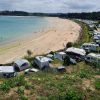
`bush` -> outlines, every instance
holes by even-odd
[[[70,57],[68,56],[67,55],[64,59],[64,65],[69,65],[70,63]]]
[[[50,95],[48,98],[48,100],[84,100],[84,96],[82,92],[81,94],[81,92],[74,89],[71,89],[65,92],[61,92],[57,94]]]
[[[33,54],[31,50],[27,50],[28,57],[29,56],[31,56]]]
[[[22,86],[23,87],[19,87],[17,91],[17,92],[19,95],[23,95],[24,93],[24,89],[26,89]]]
[[[27,83],[26,82],[23,76],[18,76],[20,77],[16,77],[14,80],[15,85],[18,86],[23,86]]]
[[[23,76],[18,76],[20,77],[17,77],[13,79],[6,80],[1,84],[0,85],[0,90],[5,91],[6,92],[10,90],[10,88],[12,88],[18,86],[23,86],[27,83],[24,78]]]
[[[82,78],[88,78],[88,73],[84,71],[80,71],[82,72],[79,72],[79,77]]]
[[[22,95],[20,96],[20,100],[28,100],[28,98],[26,96]]]
[[[72,42],[68,42],[66,45],[66,48],[72,47],[73,45],[73,43]]]
[[[1,90],[5,92],[9,91],[10,89],[10,85],[8,81],[3,82],[5,83],[0,84],[0,90]]]
[[[65,100],[84,100],[84,96],[83,93],[82,93],[79,91],[72,89],[70,90],[68,90],[66,94]]]
[[[95,82],[95,88],[99,90],[100,90],[100,79],[96,79]]]

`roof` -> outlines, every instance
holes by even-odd
[[[0,72],[3,73],[11,73],[15,72],[14,67],[12,66],[0,66]]]
[[[63,52],[57,52],[58,54],[65,55],[67,53]]]
[[[38,56],[34,58],[38,60],[41,62],[47,62],[53,60],[47,57],[42,56]]]
[[[84,55],[82,56],[86,55],[86,53],[84,49],[81,49],[72,47],[70,48],[69,48],[65,51],[68,52],[72,52],[77,54]]]
[[[28,60],[24,59],[18,59],[20,60],[16,60],[14,63],[18,65],[20,68],[22,64],[27,63],[29,64]]]
[[[82,45],[86,45],[95,46],[100,46],[98,44],[92,43],[85,43]]]

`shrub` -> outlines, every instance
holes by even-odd
[[[1,84],[0,85],[0,90],[5,91],[6,91],[6,92],[10,90],[10,88],[12,88],[18,86],[23,86],[27,83],[24,78],[23,76],[18,76],[20,77],[17,77],[13,79],[6,80]]]
[[[88,78],[88,74],[84,71],[80,71],[82,72],[79,72],[79,77],[82,78]]]
[[[20,95],[24,94],[24,89],[26,89],[22,86],[23,87],[19,87],[17,91],[18,94]]]
[[[31,50],[27,50],[28,57],[29,56],[31,56],[33,54]]]
[[[68,42],[66,45],[66,48],[72,47],[73,45],[73,43],[72,42]]]
[[[74,89],[70,89],[70,90],[64,92],[60,92],[57,94],[53,94],[48,97],[48,100],[84,100],[84,94],[79,91],[78,91]]]
[[[68,56],[67,55],[64,59],[64,65],[69,65],[70,63],[70,57]]]
[[[20,96],[20,100],[28,100],[28,98],[26,96],[22,95]]]
[[[10,85],[8,81],[3,82],[5,83],[0,84],[0,90],[1,90],[5,92],[9,91],[10,89]]]
[[[65,100],[84,100],[84,96],[83,93],[82,93],[79,91],[72,89],[71,89],[67,91],[65,98]]]
[[[23,76],[18,76],[20,77],[16,77],[14,81],[15,85],[19,86],[23,86],[27,83],[26,82]]]
[[[99,90],[100,90],[100,79],[96,79],[95,82],[95,88]]]

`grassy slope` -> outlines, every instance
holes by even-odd
[[[19,99],[24,100],[99,100],[100,98],[100,70],[96,69],[94,69],[88,65],[87,65],[83,62],[81,62],[76,65],[71,65],[65,68],[67,69],[66,73],[61,74],[52,72],[50,70],[42,72],[34,73],[28,76],[24,76],[24,75],[17,77],[13,79],[6,80],[2,79],[0,79],[0,81],[2,84],[0,86],[0,100],[15,100]],[[80,40],[82,41],[79,41],[74,45],[78,46],[82,43],[86,41],[86,42],[90,41],[88,33],[88,29],[86,25],[82,23],[78,22],[82,25],[83,30],[82,32],[83,34]],[[62,62],[56,61],[52,63],[55,64],[59,62],[59,66],[61,63]]]

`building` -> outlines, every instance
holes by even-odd
[[[58,59],[62,61],[63,61],[66,56],[66,53],[64,52],[57,52],[54,54],[54,58]]]
[[[0,66],[0,76],[3,77],[7,78],[14,77],[17,75],[15,71],[13,66]]]
[[[30,63],[25,59],[20,59],[18,60],[17,60],[14,62],[14,66],[15,70],[20,71],[24,70],[30,67]]]
[[[51,62],[53,60],[47,57],[41,56],[37,56],[36,58],[35,56],[34,63],[41,69],[48,67],[49,67],[49,62]]]

